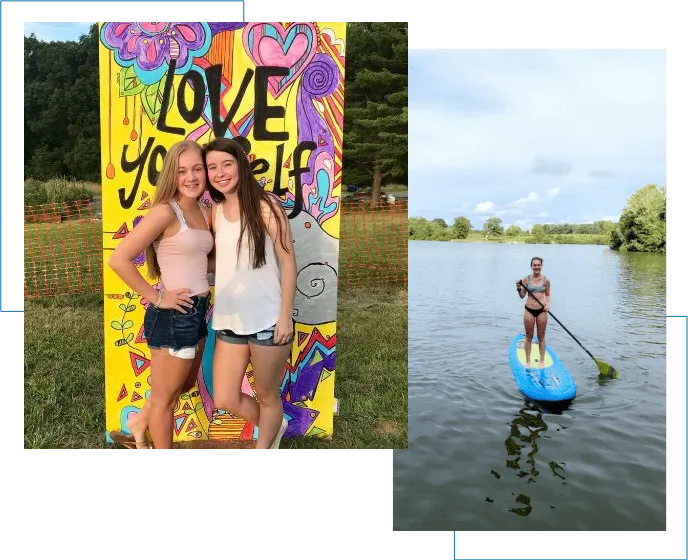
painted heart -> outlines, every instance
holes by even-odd
[[[276,100],[290,84],[294,82],[305,69],[316,53],[317,45],[317,33],[314,25],[309,22],[293,23],[285,29],[279,22],[251,24],[244,29],[243,42],[246,51],[257,66],[276,66],[287,67],[289,71],[288,75],[281,77],[269,77],[268,82],[268,89]]]

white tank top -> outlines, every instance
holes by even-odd
[[[219,203],[215,210],[215,239],[216,257],[215,290],[212,328],[216,330],[230,329],[237,334],[247,335],[256,333],[275,325],[280,313],[281,301],[281,289],[279,269],[271,237],[266,233],[265,240],[265,248],[266,264],[257,270],[252,268],[252,257],[249,247],[249,236],[248,229],[244,234],[237,261],[237,244],[241,229],[241,221],[227,221],[222,210],[224,203]]]

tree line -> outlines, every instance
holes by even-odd
[[[441,217],[430,220],[423,217],[409,217],[409,239],[450,241],[468,239],[470,233],[479,234],[483,240],[506,238],[518,238],[528,243],[597,243],[601,241],[615,250],[630,251],[659,252],[663,254],[666,250],[666,188],[648,184],[637,191],[629,198],[621,213],[618,223],[608,220],[603,220],[582,224],[536,224],[529,230],[522,230],[518,225],[511,225],[505,230],[499,217],[491,217],[485,221],[481,230],[474,229],[469,219],[464,216],[456,217],[451,226]],[[580,236],[597,236],[588,239]]]
[[[100,124],[98,62],[99,29],[94,23],[89,32],[75,41],[41,41],[33,35],[24,38],[25,90],[25,178],[47,179],[59,177],[100,182]],[[351,23],[347,25],[343,164],[343,183],[371,188],[373,201],[379,198],[382,185],[389,183],[407,184],[408,61],[407,52],[407,22],[397,23]]]

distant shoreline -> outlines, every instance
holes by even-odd
[[[498,244],[531,245],[590,245],[609,246],[609,241],[601,239],[599,241],[590,239],[580,239],[560,240],[550,239],[543,241],[535,242],[531,242],[520,240],[492,239],[485,240],[473,239],[419,239],[409,238],[409,241],[432,241],[454,243]],[[591,237],[598,237],[592,234]]]

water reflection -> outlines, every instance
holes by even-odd
[[[534,483],[540,473],[536,464],[536,455],[538,451],[538,438],[548,430],[548,426],[543,417],[544,411],[534,403],[526,401],[510,424],[510,433],[505,442],[507,454],[506,466],[516,471],[518,477],[527,479],[527,483]],[[528,516],[532,510],[531,498],[524,494],[519,494],[514,500],[522,506],[509,508],[509,512],[522,516]],[[551,460],[548,467],[556,477],[565,480],[563,465]]]
[[[622,252],[614,255],[618,263],[618,274],[619,278],[618,289],[619,299],[618,303],[621,309],[632,315],[660,319],[663,325],[666,312],[666,256],[661,254]]]

